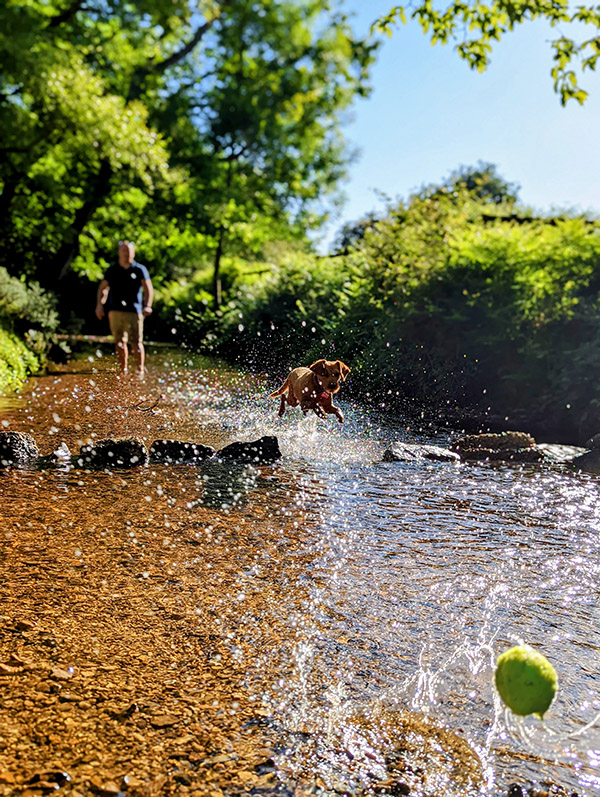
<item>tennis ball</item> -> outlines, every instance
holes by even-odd
[[[512,647],[500,655],[496,661],[495,684],[502,700],[515,714],[523,716],[533,714],[542,718],[550,706],[558,690],[558,680],[556,672],[551,664],[543,655],[526,645]]]

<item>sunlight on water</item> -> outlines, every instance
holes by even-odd
[[[120,534],[126,548],[140,552],[151,534],[163,534],[165,553],[182,547],[177,532],[200,549],[184,562],[199,584],[219,584],[219,563],[200,553],[207,544],[231,558],[228,588],[214,599],[214,630],[246,670],[245,685],[280,740],[276,766],[283,781],[316,783],[319,788],[361,794],[400,780],[420,795],[505,794],[509,783],[547,780],[592,796],[600,787],[600,492],[597,478],[574,474],[552,465],[383,463],[382,452],[393,441],[446,444],[453,435],[439,429],[417,435],[398,419],[361,409],[340,398],[345,424],[289,409],[281,419],[263,381],[183,360],[155,362],[154,372],[135,398],[103,372],[39,382],[26,401],[6,409],[10,428],[33,429],[50,451],[76,450],[82,440],[121,430],[150,440],[163,436],[213,445],[277,435],[283,458],[273,467],[205,465],[152,468],[147,475],[93,475],[60,469],[38,475],[43,488],[85,503],[108,491],[115,503],[128,491],[140,489],[152,515],[131,516],[126,529],[116,509],[101,519],[105,533]],[[544,653],[559,673],[560,693],[544,720],[517,718],[503,708],[492,684],[496,657],[505,649],[524,640]],[[463,758],[470,777],[460,781],[447,750]],[[141,577],[151,579],[156,563],[147,561]],[[243,551],[249,562],[241,568],[234,561]]]

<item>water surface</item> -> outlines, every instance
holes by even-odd
[[[388,410],[375,414],[339,398],[346,423],[307,417],[290,408],[282,420],[277,415],[278,402],[267,395],[282,375],[248,376],[183,353],[164,350],[152,353],[145,382],[118,380],[112,359],[94,355],[55,374],[33,380],[23,394],[0,405],[3,428],[31,432],[45,455],[64,442],[73,452],[86,441],[111,436],[137,436],[149,444],[158,437],[193,441],[215,446],[268,434],[278,436],[283,458],[276,466],[234,472],[221,498],[209,494],[207,470],[181,466],[155,466],[117,475],[76,471],[13,472],[3,478],[3,513],[22,523],[33,517],[57,534],[73,511],[99,521],[88,533],[121,533],[126,550],[141,550],[144,534],[156,529],[175,546],[183,544],[169,529],[182,529],[231,552],[227,589],[215,600],[214,629],[244,666],[244,685],[278,735],[278,775],[283,783],[310,782],[325,792],[368,793],[377,780],[385,784],[389,762],[390,735],[367,735],[361,725],[409,711],[464,738],[481,759],[482,779],[469,793],[504,794],[510,783],[552,782],[586,795],[598,794],[600,783],[600,663],[600,495],[598,479],[551,465],[383,463],[382,452],[393,440],[443,444],[456,435],[444,430],[416,430]],[[492,688],[493,661],[506,647],[524,641],[538,649],[555,665],[561,689],[545,720],[518,720],[503,710]],[[443,776],[427,793],[464,795],[466,787]],[[202,559],[189,565],[198,578],[219,579],[218,564]],[[420,762],[417,751],[405,766],[407,783]]]

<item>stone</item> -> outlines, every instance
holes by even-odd
[[[188,463],[196,463],[212,457],[215,453],[215,449],[209,446],[191,442],[182,442],[174,440],[155,440],[152,444],[149,450],[149,458],[151,463],[181,464]]]
[[[395,442],[383,452],[383,461],[388,462],[419,462],[425,459],[433,461],[443,461],[460,462],[460,456],[456,453],[440,446],[430,445],[411,444],[400,442]]]
[[[0,467],[7,467],[11,465],[27,464],[39,456],[39,450],[34,438],[28,433],[10,431],[0,432]]]
[[[507,431],[499,434],[490,434],[466,435],[453,442],[449,450],[458,454],[462,460],[510,461],[515,462],[539,462],[545,459],[543,452],[536,447],[534,438],[527,434],[522,432]]]
[[[225,447],[217,452],[215,456],[221,460],[234,460],[238,462],[246,462],[256,464],[271,464],[282,456],[279,447],[277,436],[263,436],[257,440],[249,442],[234,442]]]
[[[148,451],[142,442],[133,438],[115,439],[108,438],[82,446],[78,455],[75,459],[75,463],[80,467],[106,469],[124,469],[136,467],[147,464],[148,460]]]
[[[589,473],[600,473],[600,448],[597,448],[587,451],[571,459],[570,464],[574,469]]]

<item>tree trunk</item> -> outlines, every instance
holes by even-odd
[[[220,265],[223,252],[223,248],[225,232],[225,228],[221,227],[219,230],[217,247],[215,252],[213,276],[212,286],[213,288],[213,306],[216,311],[220,308],[222,299],[221,290]]]
[[[79,253],[80,243],[80,236],[87,223],[93,214],[102,204],[109,192],[112,173],[112,168],[109,161],[105,159],[101,163],[100,169],[88,186],[87,198],[82,205],[76,212],[73,222],[66,234],[64,241],[56,255],[50,263],[48,270],[48,279],[43,281],[44,287],[56,287],[59,281],[65,277],[72,262]]]

